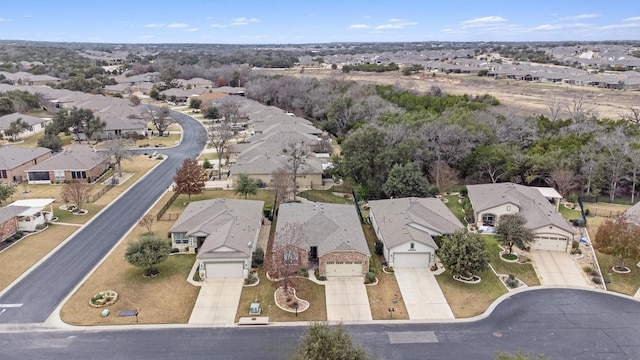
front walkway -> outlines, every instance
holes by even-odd
[[[585,280],[579,267],[575,261],[570,256],[567,252],[561,251],[535,250],[531,250],[530,254],[534,268],[542,285],[550,285],[590,287]]]
[[[415,268],[395,268],[395,276],[410,318],[412,320],[429,320],[454,319],[454,316],[441,290],[433,272],[427,269]]]
[[[364,283],[364,278],[360,277],[332,277],[325,280],[325,289],[327,313],[327,321],[370,321],[372,318],[367,292]]]
[[[213,324],[217,325],[230,324],[234,323],[242,289],[244,280],[239,278],[227,278],[223,279],[203,280],[199,294],[189,320],[189,324]]]

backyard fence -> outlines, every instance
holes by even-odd
[[[166,220],[162,218],[164,217],[163,216],[168,209],[179,195],[178,193],[174,193],[170,198],[163,206],[160,210],[156,215],[157,221]],[[175,215],[177,214],[172,214]],[[176,218],[177,220],[177,215]]]
[[[110,185],[107,185],[95,194],[91,195],[87,198],[87,202],[89,203],[93,203],[95,202],[106,193],[114,187],[116,186],[112,184],[108,184]]]

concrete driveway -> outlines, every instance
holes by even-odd
[[[569,254],[563,251],[531,250],[530,254],[534,267],[542,285],[553,285],[570,286],[589,287],[576,261],[572,260]]]
[[[444,319],[453,319],[454,316],[437,282],[433,273],[426,269],[412,268],[395,268],[395,275],[411,321],[417,319],[423,320]]]
[[[327,311],[327,321],[353,321],[372,320],[372,317],[368,297],[364,283],[364,279],[359,277],[351,278],[353,277],[335,278],[328,278],[325,284],[326,303]]]
[[[214,324],[218,325],[235,323],[234,322],[243,285],[243,279],[227,278],[223,279],[205,280],[202,284],[199,294],[189,320],[189,324]]]

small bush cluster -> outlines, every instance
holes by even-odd
[[[365,277],[366,281],[366,283],[374,283],[376,278],[375,273],[371,272],[368,272]]]
[[[175,247],[171,249],[171,253],[178,253],[179,251],[179,249]]]
[[[509,274],[507,279],[505,282],[508,288],[509,287],[510,289],[514,289],[518,287],[519,287],[519,282],[515,277],[513,274]]]
[[[309,277],[309,273],[307,268],[302,268],[298,270],[298,274],[301,276],[305,277]]]
[[[598,276],[593,276],[592,279],[593,283],[596,284],[602,284],[602,278],[601,278]]]
[[[320,276],[319,274],[319,270],[317,269],[315,269],[314,273],[316,278],[318,279],[316,280],[322,281],[326,281],[326,277],[324,276]]]
[[[261,247],[257,247],[253,253],[252,254],[252,268],[256,268],[262,265],[264,261],[264,251]]]
[[[252,273],[248,273],[250,274],[244,280],[244,284],[246,285],[250,285],[255,284],[258,280],[258,278],[254,275]]]

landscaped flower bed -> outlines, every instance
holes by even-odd
[[[100,308],[104,307],[109,306],[116,302],[118,298],[118,293],[111,290],[100,292],[95,295],[90,299],[89,304],[93,307]]]
[[[295,312],[300,313],[308,309],[310,305],[308,301],[298,298],[296,295],[295,289],[290,287],[286,288],[284,287],[280,287],[275,290],[274,295],[276,305],[283,310],[290,312]]]

